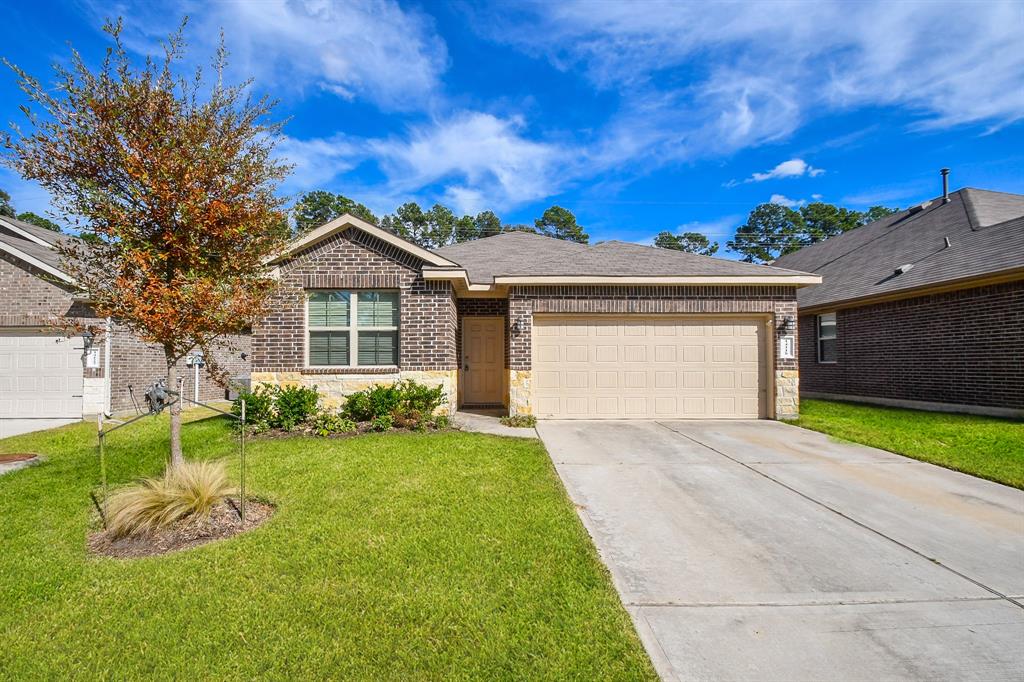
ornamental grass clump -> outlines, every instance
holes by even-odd
[[[209,518],[212,509],[235,491],[229,480],[223,463],[201,461],[193,462],[187,461],[169,468],[163,477],[144,479],[137,485],[123,490],[111,496],[107,504],[107,529],[115,537],[146,534],[188,517],[198,522]]]

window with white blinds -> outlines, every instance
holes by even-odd
[[[364,366],[398,366],[399,291],[314,291],[309,293],[307,307],[308,367]]]

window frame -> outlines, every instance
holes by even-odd
[[[815,315],[816,333],[817,361],[820,364],[837,364],[838,360],[838,333],[837,314],[834,312]],[[823,341],[835,341],[835,359],[829,360],[823,359],[822,344]],[[822,331],[822,322],[823,318],[831,318],[832,336],[823,336]]]
[[[317,289],[305,289],[304,318],[304,366],[308,369],[336,370],[341,369],[396,369],[400,367],[401,309],[401,292],[397,289]],[[399,319],[399,325],[377,326],[358,325],[358,305],[359,293],[395,293]],[[310,365],[311,332],[347,332],[349,336],[348,345],[348,365]],[[368,332],[394,332],[396,339],[396,364],[376,365],[358,365],[358,343],[360,330]],[[311,298],[313,293],[338,293],[347,294],[349,298],[348,325],[310,326],[310,306]]]

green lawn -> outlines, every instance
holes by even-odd
[[[987,417],[922,411],[829,401],[805,399],[801,401],[801,415],[793,424],[839,438],[879,448],[1019,488],[1024,488],[1024,422]]]
[[[161,557],[125,561],[85,556],[85,537],[94,517],[88,493],[98,477],[94,425],[84,424],[0,441],[0,452],[36,451],[47,455],[47,463],[0,477],[0,679],[305,679],[309,678],[416,679],[654,679],[653,670],[593,548],[538,441],[459,433],[369,435],[343,440],[300,438],[251,443],[250,489],[279,505],[276,515],[264,526],[244,536]],[[166,445],[166,421],[144,420],[109,437],[112,482],[159,472]],[[234,457],[233,443],[222,419],[205,419],[184,426],[187,457]]]

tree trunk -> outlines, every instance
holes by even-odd
[[[176,467],[184,462],[181,443],[181,428],[182,422],[180,397],[168,396],[173,401],[170,407],[170,467]],[[178,391],[179,387],[177,378],[176,365],[172,352],[165,351],[167,363],[167,376],[166,383],[168,391]]]

